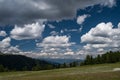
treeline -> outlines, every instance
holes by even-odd
[[[52,62],[36,59],[32,59],[32,58],[20,55],[13,55],[9,54],[8,56],[8,54],[4,54],[0,53],[0,72],[15,71],[33,71],[46,70],[55,69],[62,68],[66,68],[75,67],[79,65],[80,65],[78,61],[76,61],[69,63],[65,63],[61,64],[57,63],[50,63]]]
[[[94,57],[90,55],[87,55],[85,60],[83,60],[85,61],[80,64],[82,65],[86,65],[97,64],[110,63],[120,62],[120,52],[119,51],[115,52],[109,51],[111,52],[104,53],[106,54],[98,55],[96,56],[98,57]]]
[[[80,65],[79,62],[75,61],[70,63],[65,63],[56,65],[57,68],[68,68],[75,67]]]
[[[56,68],[56,65],[55,65],[43,60],[33,59],[25,56],[19,55],[12,55],[0,54],[0,72],[11,71],[30,71],[45,70],[52,69]]]

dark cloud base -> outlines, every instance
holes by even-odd
[[[68,19],[72,18],[76,16],[76,10],[81,9],[83,9],[89,6],[93,6],[99,4],[105,6],[111,7],[115,4],[115,0],[68,0],[70,1],[66,0],[28,0],[30,1],[26,0],[0,0],[0,22],[1,26],[3,23],[3,25],[10,24],[23,24],[32,23],[37,20],[40,19],[55,20]]]

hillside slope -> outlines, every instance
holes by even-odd
[[[33,67],[37,65],[40,65],[38,66],[42,69],[44,69],[49,65],[54,66],[46,61],[34,59],[24,56],[20,55],[9,55],[1,54],[0,57],[0,65],[3,65],[4,67],[9,69],[10,70],[22,70],[26,68],[28,70],[32,70]]]

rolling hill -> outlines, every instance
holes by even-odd
[[[42,69],[47,69],[48,67],[48,65],[52,67],[54,65],[49,63],[49,62],[43,60],[33,59],[32,58],[20,55],[13,55],[9,54],[9,55],[4,54],[0,54],[0,65],[2,65],[9,70],[16,70],[20,71],[24,69],[28,70],[32,70],[34,68],[32,67],[38,66]]]

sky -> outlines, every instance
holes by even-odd
[[[55,58],[64,59],[84,59],[86,55],[91,55],[95,56],[99,54],[102,54],[108,51],[119,51],[120,49],[120,0],[0,0],[0,51],[6,54],[17,54],[24,55],[35,58],[47,58],[57,59]]]

